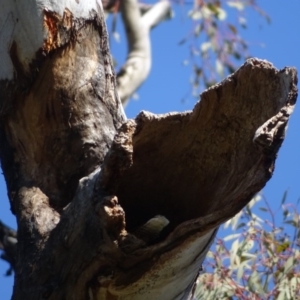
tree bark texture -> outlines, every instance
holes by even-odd
[[[206,254],[220,224],[230,218],[251,200],[252,196],[262,188],[272,175],[277,152],[283,141],[287,123],[297,97],[297,74],[293,68],[276,69],[269,62],[251,58],[236,72],[219,84],[205,91],[193,111],[160,115],[142,112],[133,120],[126,120],[116,89],[101,3],[87,0],[81,16],[77,2],[61,1],[56,4],[46,1],[29,1],[23,12],[16,2],[8,2],[5,13],[9,18],[1,18],[0,40],[5,41],[1,54],[5,63],[0,75],[0,156],[12,210],[17,219],[18,228],[13,299],[114,299],[149,300],[188,299],[191,290]],[[136,233],[141,227],[149,230],[158,214],[164,216],[170,223],[153,239],[146,239]],[[36,10],[33,17],[29,9]]]

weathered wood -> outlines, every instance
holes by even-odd
[[[135,120],[126,121],[116,90],[115,78],[109,52],[102,8],[98,1],[88,0],[84,5],[67,1],[56,3],[38,0],[27,7],[16,8],[16,2],[9,1],[5,9],[8,19],[1,19],[1,28],[8,28],[5,35],[0,35],[0,52],[5,62],[0,73],[0,158],[13,211],[16,215],[18,224],[18,252],[15,270],[14,299],[112,299],[151,300],[186,299],[219,225],[240,210],[264,185],[272,175],[277,152],[284,138],[285,128],[297,98],[296,71],[290,67],[278,71],[270,63],[255,59],[248,60],[238,71],[219,84],[204,92],[192,112],[176,113],[157,116],[143,111]],[[149,243],[134,236],[136,229],[156,215],[164,215],[170,222],[158,239]]]
[[[219,84],[204,92],[192,112],[167,114],[158,116],[143,111],[135,120],[130,120],[122,126],[106,158],[98,184],[119,198],[119,202],[125,211],[127,230],[132,230],[157,214],[162,214],[170,220],[169,229],[157,244],[134,252],[132,256],[122,260],[121,267],[130,270],[130,274],[139,274],[139,279],[132,279],[127,273],[115,272],[116,281],[112,280],[107,291],[120,299],[186,299],[186,290],[190,291],[192,281],[183,282],[183,277],[193,281],[197,273],[195,266],[199,268],[210,242],[207,237],[215,235],[213,229],[232,216],[248,203],[256,192],[260,191],[272,175],[277,154],[284,138],[287,122],[293,110],[297,95],[297,77],[295,69],[291,68],[276,70],[270,63],[256,59],[250,59],[235,73]],[[200,255],[189,262],[183,259],[187,257],[180,254],[191,249]],[[181,268],[176,268],[179,261]],[[169,277],[165,278],[168,271]]]
[[[108,38],[101,3],[93,0],[78,3],[67,1],[53,2],[38,0],[26,3],[7,1],[1,13],[0,51],[1,55],[0,88],[0,150],[1,164],[7,185],[12,211],[16,214],[18,226],[18,257],[15,273],[14,299],[40,299],[47,292],[52,272],[43,251],[50,234],[59,222],[67,204],[73,199],[78,185],[78,180],[94,171],[103,161],[105,154],[109,149],[117,129],[126,119],[116,91],[115,77],[108,46]],[[49,254],[55,250],[46,248]],[[55,260],[49,255],[49,262]],[[59,281],[60,273],[54,279]],[[44,267],[45,273],[41,271]]]
[[[141,112],[134,121],[129,120],[124,128],[122,142],[127,146],[129,140],[132,144],[131,156],[127,155],[128,159],[132,159],[127,170],[115,181],[119,186],[111,188],[105,181],[104,186],[111,189],[118,195],[120,202],[126,212],[128,228],[133,228],[140,225],[155,214],[163,214],[175,225],[184,221],[217,212],[221,208],[223,217],[228,217],[237,212],[262,188],[272,175],[277,152],[283,140],[287,121],[293,109],[297,94],[295,69],[288,68],[278,71],[268,62],[252,59],[246,62],[238,71],[219,84],[204,92],[199,102],[192,112],[156,115],[146,112]],[[107,177],[118,175],[118,167],[114,168],[108,160]],[[115,146],[120,147],[118,139],[112,146],[112,152]]]

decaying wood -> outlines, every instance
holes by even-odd
[[[143,112],[134,120],[126,120],[116,90],[115,77],[110,58],[102,8],[97,1],[87,1],[83,18],[78,17],[79,8],[66,7],[67,0],[46,8],[42,0],[38,0],[38,10],[33,17],[25,11],[19,20],[15,2],[9,2],[11,13],[3,27],[21,23],[24,31],[12,30],[10,40],[0,37],[6,46],[0,45],[5,62],[0,74],[0,156],[12,209],[16,216],[18,225],[18,238],[13,299],[69,299],[170,300],[187,298],[206,254],[220,224],[235,214],[262,188],[272,175],[277,152],[284,138],[285,129],[297,97],[297,76],[294,68],[275,69],[270,63],[256,59],[249,60],[235,73],[219,84],[204,92],[192,112],[159,115]],[[149,241],[134,235],[138,228],[157,215],[164,215],[170,222],[157,239]],[[29,43],[25,34],[32,31],[33,20],[37,22],[36,39],[26,51],[22,48]]]
[[[208,245],[207,235],[214,233],[213,229],[236,213],[249,202],[253,195],[261,189],[272,175],[277,152],[283,141],[288,119],[293,110],[297,95],[297,79],[295,69],[288,68],[278,71],[268,62],[252,59],[246,62],[239,70],[221,83],[203,93],[199,102],[192,112],[167,114],[159,116],[143,112],[134,120],[129,120],[120,130],[103,165],[99,185],[117,196],[126,214],[126,224],[129,231],[139,226],[154,215],[162,214],[170,220],[169,235],[159,243],[135,252],[131,259],[122,261],[121,265],[136,273],[147,260],[153,261],[138,281],[129,282],[132,289],[128,289],[128,277],[124,273],[111,289],[111,294],[120,295],[120,299],[162,299],[167,295],[161,291],[167,291],[168,299],[185,299],[183,295],[186,287],[191,287],[181,279],[197,272],[194,266],[199,266],[203,259],[201,251]],[[191,262],[184,262],[179,253],[188,249],[196,250],[199,256]],[[151,281],[151,288],[143,293],[139,291]],[[166,266],[170,266],[169,281],[165,278]],[[181,268],[177,269],[173,257],[180,261]],[[134,295],[130,293],[135,286],[137,291]],[[171,294],[176,286],[176,294]],[[131,166],[124,170],[124,165]]]
[[[288,68],[278,71],[269,63],[252,59],[226,80],[202,94],[201,99],[192,112],[170,114],[158,116],[143,112],[134,120],[130,120],[122,125],[106,157],[101,171],[97,170],[87,178],[82,179],[74,199],[64,211],[58,224],[50,233],[44,248],[40,250],[40,257],[35,260],[35,265],[51,264],[51,274],[44,270],[36,273],[34,277],[36,298],[46,295],[50,299],[61,299],[65,297],[84,300],[87,294],[97,299],[185,299],[191,287],[219,224],[232,216],[246,204],[256,192],[262,188],[272,174],[277,152],[283,140],[286,125],[296,99],[296,72]],[[129,232],[157,213],[165,215],[171,222],[168,234],[152,245],[146,245]],[[126,228],[124,209],[126,214]]]
[[[56,250],[45,247],[51,232],[55,229],[76,191],[79,179],[95,170],[103,161],[105,154],[109,149],[117,129],[125,120],[123,109],[115,88],[115,77],[108,46],[108,39],[101,5],[95,1],[80,3],[73,2],[73,10],[69,5],[69,1],[61,1],[51,6],[49,2],[39,0],[26,5],[9,1],[1,13],[6,15],[0,19],[1,25],[0,40],[1,60],[0,83],[0,149],[1,165],[5,178],[12,210],[17,219],[18,229],[18,252],[15,270],[14,299],[40,299],[47,296],[63,278],[63,274],[57,274],[52,278],[51,262],[56,259],[49,253]],[[44,254],[46,248],[51,252]],[[62,294],[60,299],[67,299]]]
[[[291,67],[277,72],[271,64],[257,59],[247,61],[239,70],[224,81],[203,93],[199,102],[192,112],[170,114],[157,116],[147,112],[140,113],[134,121],[130,120],[124,125],[126,140],[132,141],[131,166],[115,181],[119,185],[113,189],[126,212],[128,228],[134,228],[156,214],[163,214],[175,225],[184,221],[217,212],[221,208],[223,218],[227,218],[241,209],[257,191],[263,187],[272,174],[277,152],[283,140],[287,121],[293,109],[296,95],[295,72]],[[115,177],[118,169],[108,162],[110,172]],[[111,146],[113,152],[116,143]],[[137,212],[146,211],[145,215]]]

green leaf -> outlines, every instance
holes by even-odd
[[[199,20],[203,18],[203,16],[202,12],[198,9],[199,10],[191,10],[188,14],[189,17],[193,20]]]
[[[283,213],[284,220],[286,220],[286,219],[289,215],[289,211],[283,206],[282,205]]]
[[[269,212],[267,211],[269,210],[264,207],[259,207],[260,210],[265,212]]]
[[[246,206],[245,209],[246,213],[251,217],[252,217],[252,212],[250,207],[248,206]]]
[[[216,59],[216,70],[220,77],[223,77],[224,75],[224,67],[222,63],[219,59]]]
[[[282,222],[286,224],[292,225],[292,226],[297,228],[298,226],[297,222],[296,222],[293,220],[289,220]]]
[[[283,290],[282,289],[276,300],[285,300],[286,299],[285,296],[285,291]]]
[[[237,30],[235,26],[231,24],[228,24],[228,26],[232,33],[236,35],[237,34]]]
[[[235,269],[233,268],[240,262],[237,262],[237,253],[239,249],[239,241],[238,239],[236,240],[232,243],[231,252],[230,260],[231,264],[231,268]]]
[[[240,60],[241,58],[241,54],[237,52],[234,52],[233,55],[237,60]]]
[[[200,48],[202,52],[202,53],[206,52],[210,49],[212,45],[211,42],[205,42],[201,44]]]
[[[218,12],[218,7],[215,5],[211,3],[208,3],[207,6],[207,8],[213,12],[215,14],[219,13]]]
[[[244,9],[245,7],[245,5],[240,1],[227,1],[227,5],[231,7],[235,8],[240,11]]]
[[[227,241],[241,237],[240,236],[240,235],[238,232],[237,234],[233,234],[229,235],[224,238],[223,237],[223,241]]]
[[[178,42],[178,45],[183,45],[187,40],[187,38],[184,38]]]
[[[290,284],[292,291],[296,291],[300,284],[300,278],[298,277],[293,277],[292,279],[291,277]]]
[[[255,271],[253,271],[253,272],[249,278],[248,281],[248,286],[250,291],[256,294],[257,293],[261,295],[262,296],[264,295],[264,291],[262,286],[261,283],[261,279],[259,273]]]
[[[287,198],[288,191],[286,190],[283,195],[282,199],[281,200],[281,204],[282,206],[285,202]]]
[[[276,245],[276,249],[275,249],[277,253],[281,253],[285,251],[286,249],[290,247],[290,243],[291,242],[287,241],[286,242]]]
[[[243,222],[242,222],[235,228],[237,229],[241,228],[246,226],[247,225]]]
[[[283,271],[285,274],[291,271],[294,265],[294,258],[292,255],[291,258],[290,256],[284,265],[284,271]]]
[[[216,16],[218,20],[223,21],[227,18],[227,14],[226,11],[219,7]]]
[[[194,35],[197,37],[198,37],[203,29],[202,23],[200,24],[199,24],[195,27],[194,31]]]
[[[238,21],[242,28],[246,29],[247,27],[247,19],[243,17],[239,17],[238,20]]]

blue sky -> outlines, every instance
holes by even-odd
[[[196,99],[190,97],[185,102],[181,101],[190,90],[189,80],[192,74],[189,66],[185,66],[181,63],[190,56],[187,45],[178,46],[178,42],[191,30],[191,23],[184,17],[188,10],[176,8],[175,18],[158,26],[152,33],[152,42],[153,64],[150,76],[138,91],[139,100],[132,100],[126,108],[127,118],[133,118],[142,110],[147,110],[156,113],[164,113],[172,111],[182,111],[192,109],[195,103]],[[266,11],[271,18],[271,24],[269,24],[255,12],[247,11],[246,16],[248,20],[248,29],[241,31],[242,36],[250,43],[250,52],[252,56],[268,60],[273,63],[275,67],[294,66],[300,71],[300,17],[300,0],[278,0],[274,1],[264,0],[257,0],[258,4]],[[290,121],[285,141],[279,153],[274,174],[263,191],[264,195],[268,200],[274,210],[278,208],[284,191],[288,190],[287,202],[295,203],[300,196],[300,136],[299,132],[300,124],[300,108],[296,107]],[[1,175],[0,180],[0,220],[12,227],[16,228],[14,218],[10,213],[4,180]],[[10,299],[14,277],[3,277],[9,265],[0,260],[0,299]],[[112,51],[119,61],[125,58],[126,50],[125,41],[121,34],[121,44],[112,44]]]

